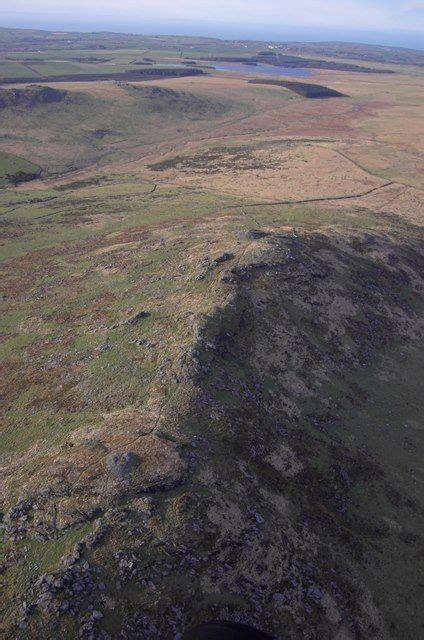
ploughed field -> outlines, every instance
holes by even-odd
[[[276,57],[265,43],[233,43],[207,39],[126,36],[119,34],[62,34],[0,30],[0,77],[27,77],[24,66],[43,79],[0,87],[1,380],[0,477],[2,566],[0,626],[6,638],[176,638],[192,625],[216,618],[249,623],[279,639],[317,638],[414,639],[422,636],[423,454],[423,278],[423,135],[421,117],[424,89],[419,53],[346,45],[345,60],[368,71],[341,68],[339,48],[292,50],[289,55],[328,62],[311,67],[307,82],[252,76],[253,58]],[[202,69],[203,73],[145,80],[106,79],[108,74],[155,68]],[[236,57],[250,63],[233,73],[214,72],[204,60]],[[92,74],[98,66],[103,79],[74,80],[76,74]]]

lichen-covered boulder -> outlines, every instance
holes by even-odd
[[[139,464],[140,460],[138,456],[132,452],[124,451],[117,451],[108,455],[106,459],[106,466],[109,473],[114,476],[121,479],[128,477]]]

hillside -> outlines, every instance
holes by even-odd
[[[423,633],[422,590],[424,516],[422,458],[424,286],[422,113],[424,80],[414,64],[394,74],[315,69],[307,83],[244,70],[133,81],[97,80],[48,82],[35,86],[23,82],[0,89],[0,251],[1,255],[0,392],[1,634],[10,639],[177,640],[191,625],[218,619],[248,623],[281,640],[417,640]],[[73,65],[108,64],[112,40],[118,47],[127,36],[80,35],[106,47],[93,55],[77,37],[52,58],[54,68],[72,49]],[[119,50],[119,65],[178,63],[160,38],[156,49]],[[22,32],[7,51],[8,59],[35,38],[41,52],[53,47],[54,35]],[[198,40],[224,57],[232,54],[220,42]],[[262,51],[266,43],[252,43],[252,49]]]
[[[35,85],[31,85],[23,89],[0,89],[0,109],[21,107],[29,108],[36,105],[62,101],[66,96],[66,92],[53,89],[50,87],[42,87]]]
[[[424,51],[410,49],[403,47],[396,47],[376,45],[369,45],[356,43],[334,42],[324,42],[320,43],[285,43],[281,45],[281,50],[294,53],[314,55],[320,56],[320,55],[346,59],[363,60],[369,62],[376,62],[388,64],[407,64],[420,66],[424,66]]]

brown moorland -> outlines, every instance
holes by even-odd
[[[424,101],[424,78],[419,68],[401,66],[394,75],[317,71],[307,80],[347,95],[344,99],[308,100],[281,87],[250,84],[251,73],[219,74],[119,84],[107,81],[48,83],[67,95],[61,102],[2,109],[0,216],[2,306],[0,342],[2,403],[0,489],[2,521],[1,628],[6,638],[176,639],[189,626],[215,617],[247,622],[281,639],[315,638],[415,640],[423,630],[421,589],[423,528],[422,456],[424,291],[422,105]],[[38,168],[41,177],[17,186],[8,177],[21,157]],[[170,55],[166,39],[159,39],[154,56]],[[139,59],[154,53],[139,50]]]

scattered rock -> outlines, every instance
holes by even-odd
[[[212,263],[214,265],[218,265],[228,261],[234,258],[234,254],[230,253],[224,253],[214,259]]]
[[[98,569],[91,567],[86,560],[82,566],[69,567],[57,571],[53,573],[47,573],[41,576],[35,586],[38,592],[36,599],[35,605],[44,612],[56,617],[60,616],[66,613],[76,614],[90,606],[90,602],[93,595],[97,589],[98,579]]]
[[[251,240],[254,240],[261,239],[270,235],[270,234],[264,231],[257,229],[251,229],[246,232],[246,237]]]
[[[148,497],[141,497],[143,498],[138,498],[131,503],[131,508],[135,511],[147,518],[151,517],[153,513],[153,502],[152,498]]]
[[[284,595],[285,594],[279,593],[275,593],[273,596],[273,600],[278,603],[281,603],[285,601],[286,599]]]
[[[1,528],[3,529],[8,539],[15,541],[23,539],[27,532],[29,515],[32,508],[31,502],[23,499],[19,499],[16,505],[10,509],[4,516]]]
[[[226,252],[212,259],[208,256],[206,256],[197,264],[199,271],[194,277],[195,280],[203,280],[211,270],[220,265],[234,258],[234,254]],[[189,281],[193,279],[192,277],[187,278]]]
[[[137,324],[140,320],[150,317],[151,314],[147,312],[143,311],[141,311],[134,316],[127,320],[122,323],[125,325],[133,325]]]
[[[315,602],[320,602],[323,597],[323,594],[321,590],[317,587],[313,585],[308,588],[307,593],[308,594],[306,594],[309,599],[314,601]]]
[[[124,326],[133,326],[137,324],[142,320],[147,318],[151,315],[149,312],[141,311],[135,315],[127,319],[121,321],[111,326],[110,329],[115,329]]]
[[[104,616],[102,615],[104,614],[99,611],[95,610],[96,611],[93,611],[91,616],[93,620],[101,620]]]

